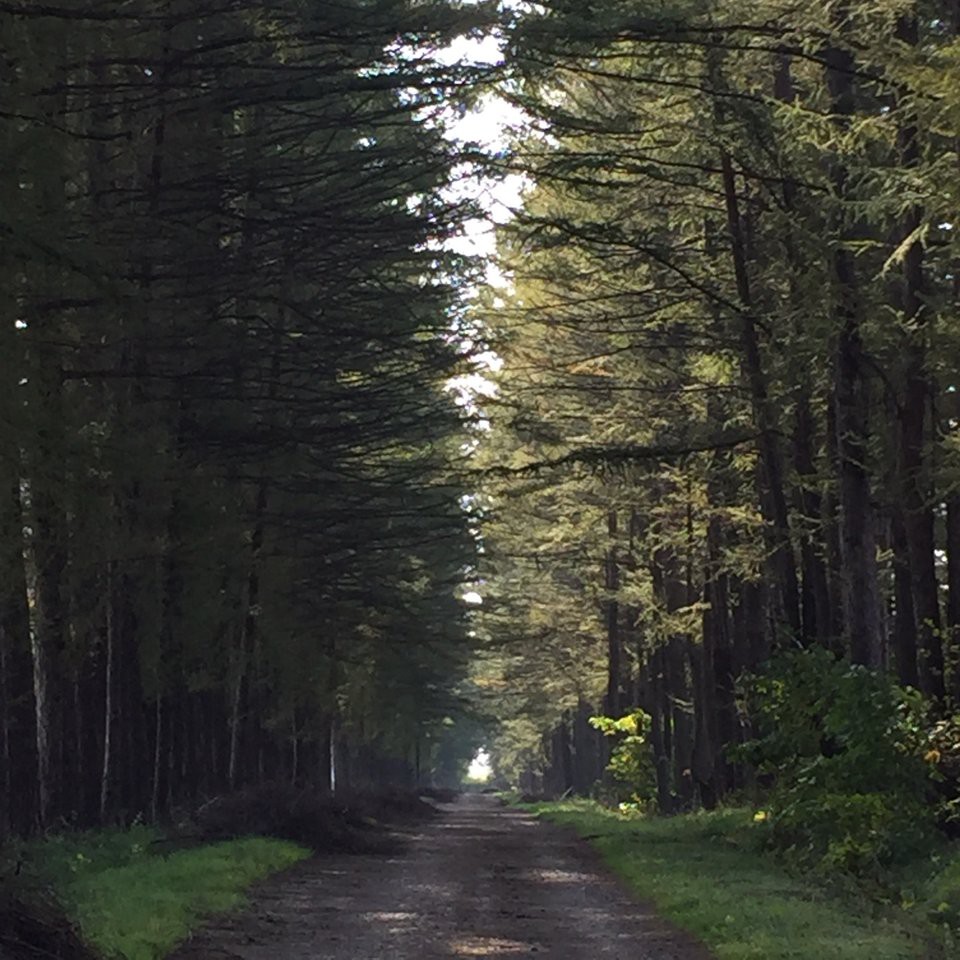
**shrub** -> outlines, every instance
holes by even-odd
[[[960,837],[960,713],[939,720],[931,726],[927,733],[924,749],[924,759],[932,765],[937,788],[938,800],[937,817],[940,825],[950,836]]]
[[[606,769],[611,782],[604,785],[602,800],[620,805],[622,810],[633,809],[644,811],[651,809],[655,805],[656,789],[655,775],[651,751],[647,739],[651,717],[638,708],[619,718],[600,716],[590,717],[590,723],[604,735],[615,740]]]
[[[773,661],[766,673],[748,679],[744,686],[744,707],[756,726],[758,737],[737,750],[738,757],[752,763],[762,773],[774,775],[768,805],[771,844],[805,861],[865,877],[880,877],[888,866],[907,861],[925,849],[934,835],[935,816],[931,788],[935,772],[929,757],[927,708],[919,694],[896,686],[887,676],[837,660],[828,652],[818,649],[792,653]]]

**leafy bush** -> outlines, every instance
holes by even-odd
[[[940,825],[946,832],[955,837],[960,836],[960,714],[955,714],[941,719],[934,723],[927,733],[925,744],[924,759],[933,766],[939,799],[937,814]]]
[[[591,725],[603,734],[616,740],[606,768],[611,782],[605,786],[603,799],[620,805],[622,810],[635,809],[647,812],[655,804],[656,788],[655,774],[651,752],[647,737],[650,726],[650,717],[638,708],[620,718],[597,716],[589,718]]]
[[[747,679],[744,689],[744,707],[756,726],[759,737],[737,750],[738,756],[753,764],[761,773],[772,774],[774,784],[769,800],[768,820],[772,845],[806,862],[864,877],[878,877],[891,865],[907,861],[925,850],[934,834],[935,812],[931,788],[936,774],[929,748],[929,728],[926,705],[917,693],[897,687],[887,676],[837,660],[828,652],[818,649],[789,654],[773,662],[765,674]]]
[[[942,865],[942,869],[931,878],[922,894],[922,905],[927,919],[937,926],[946,928],[960,935],[960,851]]]

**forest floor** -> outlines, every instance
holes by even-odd
[[[508,958],[534,955],[559,960],[709,960],[709,952],[690,937],[656,915],[652,907],[636,901],[610,876],[591,847],[565,828],[540,821],[522,811],[504,808],[494,798],[469,795],[444,808],[444,814],[409,836],[402,852],[377,855],[326,855],[302,863],[255,886],[245,909],[213,920],[176,951],[169,960],[435,960],[468,957]]]

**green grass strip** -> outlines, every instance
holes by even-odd
[[[587,800],[529,805],[529,809],[552,821],[572,826],[598,849],[605,861],[640,896],[655,903],[661,914],[695,935],[722,960],[912,960],[931,956],[927,942],[890,918],[881,916],[865,901],[862,905],[829,897],[816,884],[793,877],[759,848],[750,813],[743,810],[665,818],[626,818]]]
[[[234,908],[244,902],[244,893],[255,881],[304,859],[310,852],[291,842],[259,837],[220,842],[165,854],[153,843],[158,834],[148,827],[64,835],[30,845],[28,852],[30,873],[53,888],[89,943],[106,957],[127,960],[161,960],[207,916]]]

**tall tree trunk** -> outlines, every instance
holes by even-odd
[[[605,613],[607,636],[607,685],[605,707],[606,714],[611,717],[619,717],[621,712],[622,668],[622,642],[620,633],[618,591],[620,578],[617,546],[618,516],[616,510],[610,510],[607,516],[607,529],[609,543],[605,559]]]
[[[883,664],[876,551],[875,511],[867,463],[870,401],[860,320],[860,296],[854,260],[848,245],[858,237],[849,214],[841,209],[834,214],[835,239],[831,265],[836,286],[835,314],[838,328],[835,353],[832,401],[834,409],[839,470],[840,541],[846,638],[852,662],[878,668]],[[823,52],[832,111],[841,130],[847,130],[856,107],[852,80],[857,68],[849,49],[832,45]],[[835,157],[831,166],[831,180],[840,204],[850,199],[849,175],[843,160]],[[845,3],[834,10],[836,28],[842,33],[849,12]]]
[[[112,758],[112,740],[114,703],[113,698],[115,637],[114,632],[114,587],[113,560],[109,560],[107,569],[105,629],[104,636],[105,651],[104,682],[103,745],[99,805],[99,819],[102,826],[106,824],[108,808]]]
[[[154,726],[155,730],[151,785],[150,813],[151,823],[157,823],[160,811],[161,797],[160,787],[162,771],[162,761],[163,729],[164,713],[162,708],[163,700],[158,688],[154,705]]]
[[[764,473],[766,497],[761,496],[761,502],[769,505],[769,519],[772,529],[772,546],[773,566],[777,573],[779,596],[787,626],[794,639],[799,639],[802,633],[797,569],[790,532],[790,522],[786,489],[786,472],[775,419],[770,401],[766,374],[763,367],[756,327],[753,298],[747,264],[741,217],[732,160],[728,152],[723,150],[720,157],[728,227],[739,301],[742,308],[740,312],[740,338],[744,370],[750,391],[754,419],[760,434],[759,444]]]
[[[894,655],[898,678],[901,684],[913,687],[919,687],[916,620],[910,565],[911,559],[901,508],[894,506],[891,523],[894,581]]]
[[[821,539],[822,516],[823,504],[815,486],[818,481],[812,446],[815,429],[808,389],[805,385],[800,390],[795,403],[794,446],[794,465],[798,478],[797,503],[802,517],[803,529],[801,535],[802,600],[802,631],[805,645],[816,643],[826,646],[831,645],[833,626],[830,610],[829,586]]]
[[[229,710],[229,738],[227,772],[227,783],[231,792],[237,788],[238,778],[239,743],[244,684],[247,666],[247,637],[246,633],[248,617],[244,610],[239,623],[234,627],[237,638],[233,646],[230,662]]]
[[[664,663],[664,650],[661,645],[651,656],[649,670],[649,696],[651,723],[651,743],[654,759],[657,793],[658,810],[661,814],[668,815],[674,812],[670,755],[667,732],[668,716]]]
[[[801,610],[802,640],[805,646],[815,643],[827,645],[831,642],[832,626],[826,566],[820,544],[821,536],[822,504],[816,486],[819,481],[813,451],[816,426],[811,404],[813,392],[812,380],[805,357],[801,357],[793,372],[795,384],[793,439],[793,465],[797,475],[795,505],[800,515],[799,532],[801,567]],[[794,229],[788,225],[784,237],[789,274],[790,302],[796,317],[795,328],[798,336],[803,334],[804,298],[799,280],[804,274],[806,266],[801,256]],[[795,103],[796,93],[793,81],[791,57],[783,51],[777,57],[774,75],[774,96],[783,103]],[[797,212],[798,198],[797,184],[791,176],[785,176],[782,185],[783,201],[786,212],[792,215]]]
[[[924,306],[924,253],[918,235],[923,219],[923,209],[914,203],[905,213],[900,229],[900,243],[909,243],[903,259],[902,303],[906,336],[903,348],[906,364],[904,375],[904,398],[900,413],[899,448],[904,530],[908,541],[918,639],[919,675],[921,690],[941,701],[945,694],[939,591],[935,566],[934,516],[925,444],[928,435],[926,415],[931,394],[926,365],[926,345],[928,313]],[[898,142],[901,164],[906,170],[915,169],[921,161],[915,116],[907,116],[898,127]],[[916,15],[910,14],[899,18],[895,35],[901,41],[913,47],[919,42]]]
[[[52,675],[54,654],[48,635],[48,622],[43,604],[39,566],[36,549],[36,528],[31,524],[23,529],[31,531],[25,536],[24,549],[27,591],[31,600],[29,629],[31,648],[36,766],[36,826],[44,830],[51,821],[55,774],[51,752],[51,742],[53,735]],[[24,506],[24,514],[32,519],[29,497],[29,484],[25,482],[24,488],[28,498]]]
[[[713,809],[724,793],[724,785],[719,746],[715,676],[715,649],[726,611],[718,605],[719,596],[712,571],[708,570],[705,576],[702,644],[690,646],[691,668],[694,679],[694,710],[695,738],[692,767],[701,802],[706,809]]]
[[[946,550],[948,565],[948,591],[947,614],[948,631],[946,648],[948,652],[951,684],[948,692],[951,709],[960,711],[960,494],[953,493],[946,500]]]
[[[8,447],[9,456],[0,455],[0,580],[0,685],[0,766],[2,770],[0,817],[7,828],[20,833],[29,832],[34,822],[36,810],[36,756],[35,709],[33,699],[32,664],[23,541],[24,523],[20,499],[19,457]]]

